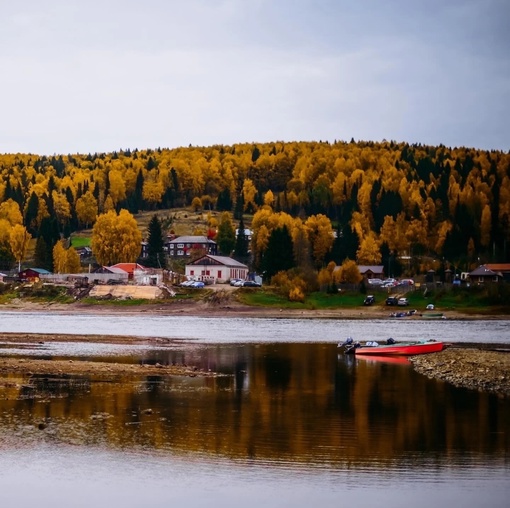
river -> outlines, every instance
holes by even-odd
[[[115,335],[167,338],[172,340],[134,346],[58,342],[25,349],[1,346],[1,355],[42,357],[132,362],[185,363],[225,374],[216,378],[125,377],[114,383],[97,382],[89,378],[33,377],[26,379],[8,378],[0,388],[0,502],[2,506],[75,507],[161,507],[179,503],[192,507],[220,506],[275,507],[341,506],[446,507],[507,507],[510,493],[510,400],[459,388],[418,375],[409,364],[369,361],[339,354],[336,344],[349,336],[362,340],[440,339],[453,343],[510,344],[510,321],[393,321],[323,320],[141,316],[68,315],[6,312],[0,314],[0,332]]]

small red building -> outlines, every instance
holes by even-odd
[[[40,275],[48,275],[52,273],[42,268],[28,268],[19,272],[18,276],[21,280],[29,282],[36,282],[40,280]]]

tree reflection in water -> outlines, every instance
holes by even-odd
[[[155,349],[147,361],[170,363],[176,360],[208,369],[212,366],[228,376],[214,378],[192,377],[175,378],[160,376],[138,378],[127,375],[108,382],[96,382],[91,376],[81,378],[50,376],[19,379],[12,375],[0,384],[0,423],[3,436],[19,435],[42,441],[49,432],[58,442],[82,445],[105,444],[109,447],[140,447],[162,451],[220,455],[245,460],[304,463],[315,466],[376,463],[385,464],[403,460],[411,454],[427,457],[447,457],[453,454],[484,454],[488,457],[507,455],[510,448],[510,402],[495,396],[456,388],[417,375],[408,363],[394,363],[361,360],[349,355],[339,355],[334,344],[281,344],[207,346],[173,351]],[[38,431],[37,422],[45,422],[44,432]]]

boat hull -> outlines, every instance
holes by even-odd
[[[429,341],[431,342],[385,345],[373,346],[364,346],[355,348],[354,353],[357,355],[371,356],[392,355],[399,355],[410,356],[438,352],[442,351],[445,346],[443,342],[435,341]]]

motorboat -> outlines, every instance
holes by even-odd
[[[339,345],[339,347],[344,347],[345,354],[384,356],[387,355],[397,355],[410,356],[438,352],[442,351],[445,347],[445,343],[435,340],[431,340],[416,342],[397,342],[391,338],[382,344],[376,341],[369,341],[362,343],[358,342],[354,342],[352,338],[348,338],[345,342]]]

